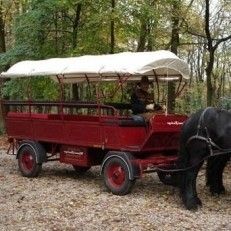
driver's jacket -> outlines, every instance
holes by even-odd
[[[131,102],[132,110],[134,114],[139,114],[147,112],[146,107],[147,103],[148,104],[154,103],[153,98],[153,97],[150,93],[139,88],[137,88],[133,93],[131,96]]]

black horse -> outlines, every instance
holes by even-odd
[[[197,195],[196,186],[196,179],[199,171],[206,157],[208,157],[206,176],[207,176],[207,184],[210,188],[211,193],[216,194],[222,194],[225,190],[222,179],[223,171],[230,157],[231,149],[231,113],[223,109],[211,108],[207,108],[207,109],[199,111],[191,116],[184,124],[182,128],[180,143],[180,150],[178,164],[178,168],[187,168],[187,171],[185,171],[180,174],[179,181],[180,190],[183,202],[187,209],[195,209],[202,204]]]
[[[201,201],[198,197],[196,189],[196,179],[199,171],[205,159],[208,159],[206,171],[207,185],[209,187],[212,194],[222,194],[225,190],[222,179],[223,171],[231,155],[231,112],[222,109],[212,108],[206,108],[208,109],[201,110],[192,115],[183,125],[180,140],[180,148],[179,157],[176,166],[176,172],[168,174],[159,174],[160,179],[166,184],[180,187],[180,192],[183,202],[187,209],[196,209],[197,207],[202,205]]]

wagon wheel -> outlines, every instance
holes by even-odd
[[[92,167],[87,167],[83,166],[73,165],[73,167],[76,173],[81,174],[83,174],[91,168]]]
[[[36,152],[34,148],[33,148],[29,145],[25,145],[19,150],[18,155],[18,163],[19,169],[21,172],[23,176],[30,177],[34,177],[38,176],[42,169],[42,164],[38,164],[36,161],[36,156],[39,154],[37,153]]]
[[[111,157],[113,158],[109,158],[105,164],[103,171],[104,181],[104,182],[106,186],[113,194],[118,195],[124,195],[128,194],[131,190],[135,182],[135,178],[134,180],[130,180],[129,177],[129,172],[128,165],[121,159],[117,157]]]

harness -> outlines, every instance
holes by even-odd
[[[222,155],[224,154],[231,153],[231,149],[226,149],[222,148],[214,142],[211,138],[209,134],[208,128],[204,125],[204,119],[207,111],[208,111],[211,109],[213,109],[213,107],[207,107],[202,113],[199,119],[199,121],[197,127],[197,133],[189,138],[186,143],[186,146],[188,146],[191,141],[195,140],[199,140],[206,143],[209,150],[209,155],[207,155],[194,165],[185,168],[177,169],[166,169],[156,168],[157,171],[169,173],[175,173],[187,171],[192,169],[196,167],[205,160],[209,158],[209,157]],[[203,128],[207,136],[200,135],[203,130]]]
[[[209,155],[205,158],[212,156],[216,156],[224,154],[231,153],[231,149],[226,149],[222,148],[213,141],[210,136],[207,126],[204,125],[204,119],[207,111],[211,109],[213,109],[213,107],[207,107],[202,113],[199,119],[199,120],[197,128],[197,134],[193,136],[192,136],[187,140],[186,145],[187,146],[190,142],[194,140],[198,140],[206,142],[207,146],[209,150]],[[202,130],[204,130],[206,134],[206,136],[200,135],[200,134]]]

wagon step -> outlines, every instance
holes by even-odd
[[[136,159],[135,162],[139,167],[142,172],[152,172],[156,171],[156,168],[162,168],[167,169],[174,168],[176,162],[178,158],[178,156],[171,156],[157,155],[159,156],[154,156],[143,159]]]

